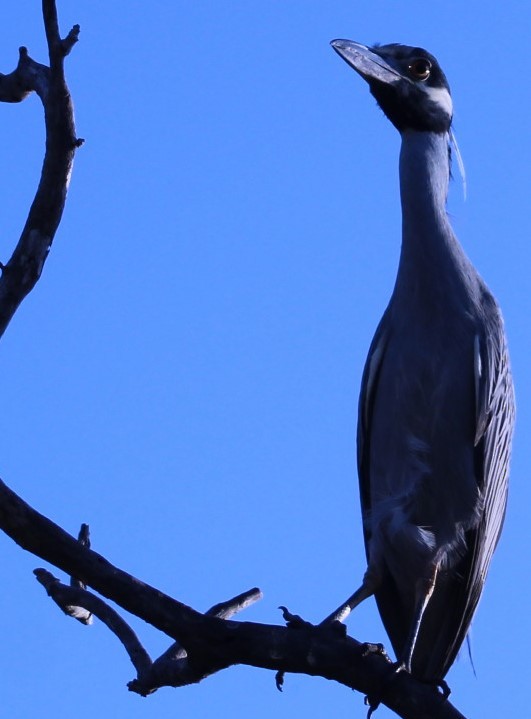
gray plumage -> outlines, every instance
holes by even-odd
[[[445,210],[450,171],[449,136],[453,109],[447,81],[434,57],[421,49],[395,45],[371,48],[340,39],[331,45],[365,79],[384,112],[401,133],[400,186],[402,209],[402,247],[395,287],[370,348],[361,385],[358,430],[358,465],[368,567],[361,588],[329,618],[341,619],[362,600],[374,593],[385,628],[402,667],[424,681],[442,682],[468,632],[505,516],[510,450],[514,420],[514,397],[502,316],[494,298],[463,251],[452,230]]]

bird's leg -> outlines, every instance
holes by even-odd
[[[415,591],[415,612],[414,619],[407,642],[397,667],[397,671],[404,670],[411,674],[411,668],[413,653],[420,629],[421,624],[426,608],[435,588],[435,584],[439,567],[438,561],[431,568],[432,570],[430,575],[417,581]]]
[[[344,622],[354,608],[366,599],[373,595],[379,583],[377,573],[369,566],[364,576],[362,584],[352,595],[333,612],[322,621],[319,625],[325,625],[335,621]]]

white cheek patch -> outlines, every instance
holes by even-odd
[[[424,85],[423,84],[422,89],[428,96],[433,103],[450,118],[452,118],[453,112],[453,105],[451,97],[447,89],[445,88],[435,88]]]

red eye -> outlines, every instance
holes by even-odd
[[[422,58],[417,58],[411,62],[408,66],[409,73],[414,79],[423,81],[428,79],[431,71],[432,64],[428,59]]]

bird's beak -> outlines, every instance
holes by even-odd
[[[377,81],[386,84],[393,84],[403,79],[402,75],[382,58],[366,46],[349,40],[337,39],[331,42],[332,48],[354,69],[368,82]]]

